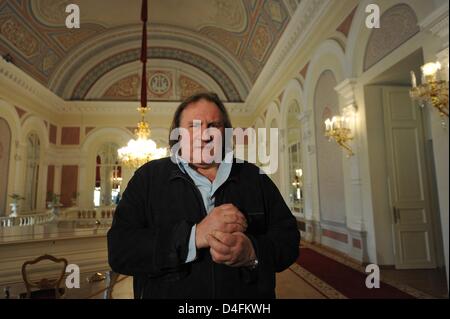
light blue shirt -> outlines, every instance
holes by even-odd
[[[189,175],[198,189],[200,191],[207,214],[211,212],[215,206],[215,193],[220,186],[228,179],[232,166],[232,160],[233,152],[226,153],[225,160],[220,163],[214,182],[212,182],[206,177],[202,175],[192,168],[186,160],[177,155],[176,159],[179,167],[182,172]],[[195,240],[196,226],[195,224],[192,228],[189,241],[189,248],[186,263],[196,260],[197,250]]]

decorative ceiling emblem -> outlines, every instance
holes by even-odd
[[[149,86],[150,92],[158,96],[161,96],[165,94],[170,90],[172,86],[172,82],[168,75],[164,73],[160,72],[156,72],[150,77],[149,82]]]

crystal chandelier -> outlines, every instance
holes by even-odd
[[[145,115],[148,110],[147,105],[147,86],[146,73],[147,51],[147,0],[143,0],[142,5],[141,19],[143,23],[143,30],[141,54],[142,69],[141,88],[141,106],[137,109],[141,116],[141,120],[138,124],[137,128],[134,132],[137,138],[129,141],[127,146],[123,147],[118,150],[118,158],[124,166],[136,169],[146,163],[146,162],[166,156],[167,152],[166,148],[158,148],[155,142],[150,139],[150,128],[148,122],[145,121]]]

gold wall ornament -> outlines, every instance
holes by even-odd
[[[325,121],[325,135],[330,141],[334,139],[338,145],[344,148],[347,152],[347,157],[351,157],[355,154],[347,143],[353,139],[353,135],[352,131],[350,127],[350,122],[351,118],[347,116],[335,116],[331,119],[327,118]]]
[[[449,117],[448,106],[448,81],[440,79],[441,64],[437,62],[435,63],[428,63],[421,67],[422,73],[422,83],[418,86],[415,73],[411,70],[411,78],[412,86],[410,93],[411,98],[419,102],[422,107],[423,107],[427,104],[432,106],[437,109],[442,119],[442,123],[445,127],[445,122],[444,118],[445,116]]]

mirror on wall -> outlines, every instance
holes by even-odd
[[[96,162],[94,194],[93,198],[95,207],[113,205],[119,202],[121,194],[122,172],[122,168],[118,160],[117,151],[119,147],[116,143],[107,143],[102,145],[97,154],[96,158]]]

